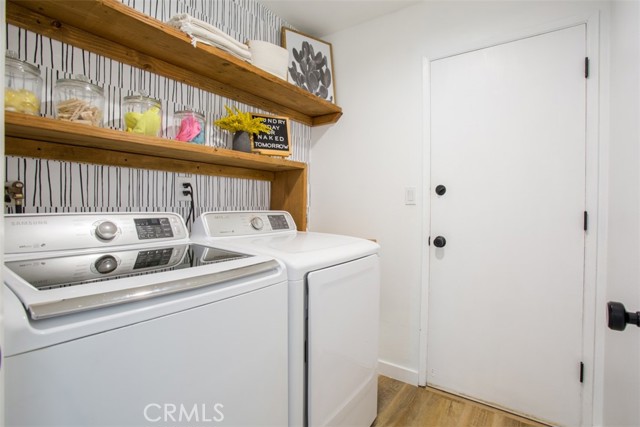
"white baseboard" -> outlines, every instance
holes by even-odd
[[[419,376],[417,371],[382,360],[378,360],[378,373],[385,376],[413,385],[418,385]]]

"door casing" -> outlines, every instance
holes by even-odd
[[[425,387],[427,375],[427,335],[429,272],[430,200],[431,185],[430,178],[430,124],[428,118],[430,114],[430,62],[436,60],[582,24],[586,24],[586,47],[589,60],[589,76],[587,80],[586,113],[586,207],[589,216],[588,229],[585,235],[585,258],[583,310],[583,340],[582,351],[584,366],[583,400],[582,415],[583,425],[601,425],[603,417],[604,347],[595,343],[602,343],[605,331],[605,312],[597,308],[606,306],[604,291],[606,272],[605,255],[606,227],[606,160],[608,156],[608,141],[601,137],[599,85],[601,75],[599,51],[600,25],[600,13],[588,16],[580,16],[544,25],[515,34],[507,35],[498,39],[476,43],[463,50],[432,58],[423,58],[423,146],[422,241],[420,331],[418,384]]]

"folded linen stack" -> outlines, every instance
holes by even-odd
[[[177,28],[189,35],[194,46],[199,42],[220,48],[247,62],[251,62],[251,54],[246,44],[240,42],[214,26],[193,17],[187,14],[179,14],[172,17],[167,24]]]

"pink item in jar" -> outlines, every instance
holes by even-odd
[[[187,116],[181,120],[179,131],[175,137],[176,140],[184,141],[188,142],[193,140],[201,131],[201,126],[199,122],[195,117],[191,116]]]

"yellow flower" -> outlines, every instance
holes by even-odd
[[[244,113],[234,106],[235,112],[225,105],[225,109],[227,110],[227,116],[217,120],[213,123],[222,129],[233,132],[243,131],[252,134],[267,133],[271,133],[271,128],[262,122],[266,119],[257,117],[253,118],[249,112]]]

